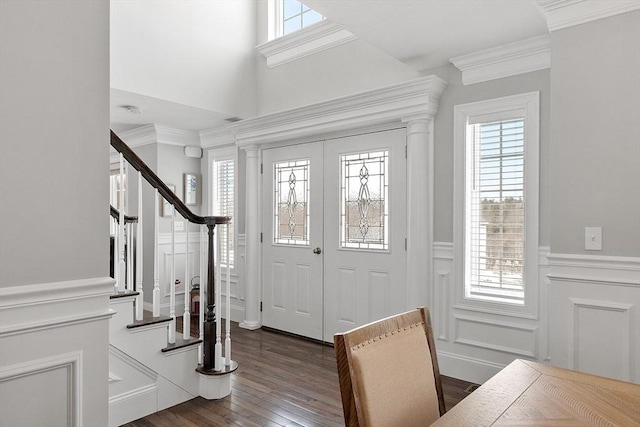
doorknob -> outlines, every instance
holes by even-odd
[[[316,254],[320,254],[322,252],[320,248],[319,247],[315,247],[317,248],[313,249],[313,253]]]

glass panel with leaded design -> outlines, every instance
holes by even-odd
[[[305,159],[276,163],[274,166],[275,176],[274,189],[275,187],[274,202],[274,243],[278,244],[299,245],[309,245],[309,182],[310,160]]]
[[[389,160],[388,150],[341,155],[341,215],[340,222],[341,226],[340,247],[348,249],[383,250],[388,250],[389,240],[388,174]]]

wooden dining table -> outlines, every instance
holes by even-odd
[[[555,367],[519,359],[514,361],[451,409],[431,426],[471,426],[475,427],[490,426],[616,426],[625,427],[640,426],[640,385]]]

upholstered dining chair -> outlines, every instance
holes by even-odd
[[[343,408],[346,426],[377,427],[403,426],[428,426],[446,412],[444,398],[428,309],[420,308],[377,321],[334,336],[334,340]]]

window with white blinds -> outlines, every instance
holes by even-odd
[[[468,176],[467,201],[467,243],[469,250],[466,260],[466,266],[468,281],[468,292],[471,296],[500,298],[515,302],[522,302],[524,298],[525,215],[524,136],[525,118],[502,120],[468,125],[469,143],[467,144],[466,167]]]
[[[221,264],[225,266],[229,265],[233,268],[234,264],[235,237],[234,239],[234,204],[235,196],[234,192],[235,184],[235,163],[233,159],[227,159],[223,160],[214,160],[213,165],[213,173],[214,177],[213,188],[213,205],[214,215],[219,216],[231,216],[232,220],[229,226],[229,232],[230,236],[228,242],[223,233],[222,243],[220,248],[221,254]],[[225,227],[221,225],[219,232],[226,233]],[[227,246],[229,254],[227,258]]]
[[[538,91],[458,105],[454,109],[454,266],[464,280],[456,294],[458,306],[489,312],[509,313],[518,316],[536,316],[538,298],[539,171],[539,126],[540,104]]]

